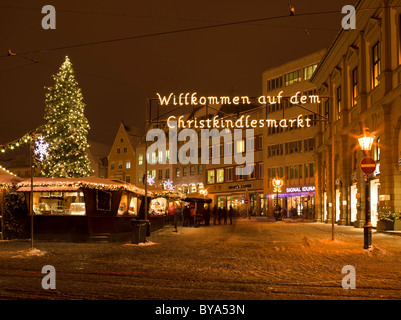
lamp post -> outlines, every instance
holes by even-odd
[[[278,204],[278,197],[280,192],[282,192],[281,188],[283,185],[283,180],[278,178],[274,178],[272,182],[274,188],[273,191],[274,192],[276,193],[276,207],[275,211],[277,212],[277,218],[279,213]]]
[[[364,136],[358,139],[359,144],[362,151],[364,151],[365,155],[361,162],[361,170],[363,171],[365,178],[365,213],[364,236],[364,249],[369,249],[372,245],[372,228],[370,210],[370,175],[374,172],[376,165],[374,160],[369,157],[369,152],[373,146],[374,136],[368,133],[368,129],[365,129]]]

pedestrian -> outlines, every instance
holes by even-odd
[[[209,226],[210,224],[210,208],[208,204],[204,210],[204,222],[206,226]]]
[[[190,210],[188,205],[187,204],[184,208],[183,217],[183,225],[184,227],[188,227],[189,225],[190,214]]]
[[[234,214],[234,210],[231,204],[229,210],[228,215],[230,220],[230,224],[234,223],[233,222]]]
[[[194,226],[195,218],[195,214],[196,214],[194,205],[191,205],[190,212],[190,218],[189,222],[190,226]]]
[[[215,205],[213,209],[213,213],[212,213],[213,215],[214,225],[218,224],[217,223],[218,216],[218,212],[217,205]]]
[[[171,203],[168,209],[168,214],[169,218],[168,219],[171,224],[173,224],[175,220],[175,209],[173,204]]]
[[[223,214],[222,209],[220,206],[218,209],[217,215],[218,213],[218,223],[220,226],[222,217]]]
[[[224,205],[223,212],[223,216],[225,226],[227,223],[227,218],[228,214],[227,209]]]

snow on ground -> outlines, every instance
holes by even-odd
[[[135,299],[170,300],[239,299],[254,300],[291,299],[401,299],[401,236],[373,233],[373,250],[363,250],[363,230],[345,226],[335,226],[335,239],[332,240],[331,225],[307,222],[290,223],[284,222],[269,222],[258,219],[242,219],[233,225],[214,225],[195,228],[178,227],[178,232],[170,225],[151,234],[146,243],[140,244],[99,242],[95,243],[77,243],[36,241],[35,246],[37,252],[27,253],[30,241],[0,241],[0,298],[5,299],[12,297],[46,299]],[[57,273],[57,291],[37,290],[43,275],[39,272],[44,265],[53,265]],[[342,268],[347,265],[354,266],[356,271],[356,290],[346,290],[342,289]]]

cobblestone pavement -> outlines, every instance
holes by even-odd
[[[315,223],[268,222],[254,218],[250,221],[243,218],[232,225],[215,225],[192,228],[179,227],[176,233],[171,225],[152,233],[145,244],[99,242],[95,243],[79,243],[34,241],[34,250],[30,249],[30,241],[0,241],[0,299],[57,299],[70,300],[75,299],[130,300],[233,300],[364,299],[401,299],[401,236],[373,233],[373,250],[363,250],[363,230],[345,226],[335,226],[335,239],[332,240],[331,225]],[[56,271],[56,289],[43,289],[41,284],[44,276],[41,272],[44,265],[53,265]],[[354,266],[356,274],[356,288],[345,290],[342,286],[343,275],[342,268],[347,265]]]

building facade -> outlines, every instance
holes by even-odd
[[[356,30],[340,30],[323,58],[321,63],[311,79],[321,96],[327,96],[319,106],[319,112],[327,117],[327,121],[319,123],[318,127],[316,157],[317,161],[316,202],[319,220],[332,222],[332,216],[338,224],[362,227],[365,222],[366,203],[370,206],[372,226],[376,226],[379,213],[385,210],[396,212],[401,211],[401,175],[400,171],[401,145],[401,35],[401,1],[363,0],[356,4]],[[369,154],[376,162],[376,170],[371,176],[369,186],[365,187],[365,177],[360,167],[360,161],[366,156],[360,149],[357,139],[369,131],[375,137],[373,147]],[[371,201],[365,201],[367,190]]]
[[[132,184],[137,174],[136,157],[136,152],[135,148],[143,138],[143,132],[138,129],[130,127],[121,122],[113,144],[107,158],[108,166],[108,178],[113,179],[118,179]]]
[[[277,119],[295,119],[301,114],[306,118],[311,119],[309,127],[271,127],[263,129],[263,166],[264,170],[263,189],[265,206],[268,210],[268,215],[273,216],[274,207],[278,206],[284,210],[284,215],[291,216],[304,214],[309,211],[311,218],[315,211],[315,162],[314,151],[316,147],[315,136],[317,132],[318,114],[318,105],[317,100],[308,98],[316,96],[316,86],[309,81],[326,50],[322,50],[317,52],[273,68],[263,72],[263,82],[262,87],[263,95],[276,97],[281,93],[284,97],[280,103],[268,104],[263,112],[266,118]],[[295,95],[308,97],[306,104],[296,103],[296,99],[290,99]],[[284,182],[280,190],[275,190],[273,180],[278,178]]]

